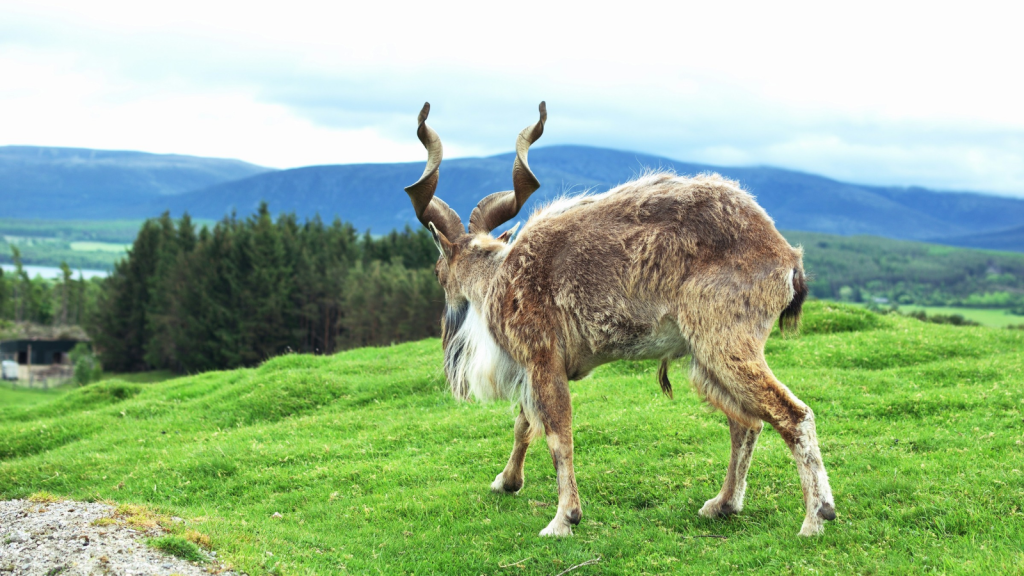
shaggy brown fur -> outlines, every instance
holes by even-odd
[[[821,533],[824,519],[834,518],[833,499],[817,444],[813,412],[773,376],[763,356],[764,346],[776,318],[786,327],[796,324],[807,291],[800,250],[790,247],[761,207],[736,183],[714,174],[685,178],[662,172],[647,175],[603,194],[558,200],[534,213],[512,244],[489,237],[488,229],[469,234],[451,224],[454,213],[444,215],[445,231],[428,221],[442,255],[436,269],[451,311],[445,324],[446,371],[458,396],[509,397],[521,404],[512,456],[491,487],[497,492],[514,492],[523,485],[523,462],[530,440],[545,433],[558,478],[559,504],[557,514],[541,535],[569,535],[582,516],[573,467],[572,410],[568,381],[583,378],[598,365],[620,359],[661,359],[658,380],[669,397],[668,360],[692,354],[691,381],[700,394],[729,418],[733,450],[721,494],[706,503],[699,513],[712,518],[741,511],[750,457],[764,420],[772,424],[794,452],[804,491],[806,513],[801,536]],[[476,218],[492,228],[499,219],[485,212]],[[526,144],[518,147],[517,165],[526,168]],[[523,132],[540,136],[544,114],[540,123]]]

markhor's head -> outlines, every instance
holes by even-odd
[[[439,250],[435,273],[445,293],[446,309],[442,322],[442,332],[446,358],[459,355],[450,349],[453,339],[465,320],[470,301],[485,292],[494,259],[503,258],[513,231],[509,231],[495,238],[490,234],[494,229],[515,217],[532,193],[540,187],[540,183],[530,169],[527,160],[529,146],[542,136],[547,115],[545,102],[539,104],[540,119],[522,131],[517,138],[515,159],[512,170],[513,189],[490,194],[481,200],[471,213],[468,232],[458,214],[435,194],[439,178],[439,168],[442,158],[442,145],[438,134],[425,123],[431,107],[426,102],[419,114],[417,135],[428,152],[427,164],[421,178],[415,183],[405,188],[421,223],[429,229]]]

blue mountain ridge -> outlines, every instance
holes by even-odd
[[[569,145],[534,148],[530,150],[529,162],[542,185],[519,214],[521,219],[542,204],[561,195],[604,191],[651,169],[667,169],[686,176],[711,171],[739,181],[776,221],[778,228],[846,235],[862,234],[904,239],[942,241],[1010,230],[1024,222],[1024,200],[969,192],[939,192],[918,188],[881,187],[846,183],[811,174],[770,167],[724,167],[679,162],[660,157],[608,149]],[[407,224],[418,225],[403,187],[419,179],[425,162],[408,163],[313,166],[265,173],[130,207],[125,216],[154,215],[169,209],[174,216],[187,211],[194,217],[219,218],[233,211],[243,216],[254,210],[261,201],[267,201],[272,212],[294,212],[300,217],[342,218],[360,228],[382,233]],[[511,188],[512,152],[488,157],[447,159],[442,162],[437,195],[446,201],[467,221],[473,206],[488,193]],[[1002,242],[998,249],[1024,250],[1024,243]]]
[[[125,205],[136,205],[160,196],[177,194],[265,172],[270,169],[237,160],[139,152],[27,146],[1,146],[0,151],[0,217],[14,218],[69,219],[109,219],[118,217]]]
[[[382,233],[408,225],[419,226],[403,188],[419,178],[425,162],[327,165],[275,170],[235,160],[136,152],[18,146],[0,147],[0,217],[93,220],[147,218],[169,210],[176,217],[187,211],[194,217],[218,219],[233,212],[245,217],[265,200],[273,213],[293,212],[301,218],[341,219],[352,222],[358,229]],[[724,167],[682,162],[640,153],[574,145],[531,148],[530,163],[543,185],[524,207],[520,220],[547,201],[562,195],[604,191],[651,169],[668,169],[684,176],[713,171],[735,180],[755,195],[781,229],[930,241],[979,248],[1024,251],[1024,199],[965,192],[939,192],[917,187],[883,187],[846,183],[812,174],[770,167]],[[488,157],[445,159],[442,164],[438,192],[466,221],[474,205],[488,193],[511,188],[512,152]]]

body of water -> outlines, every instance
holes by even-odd
[[[60,268],[56,267],[28,265],[22,265],[25,272],[32,278],[39,276],[46,278],[62,278],[62,272]],[[108,271],[87,269],[73,269],[73,278],[78,279],[80,274],[86,279],[90,279],[96,277],[105,278],[110,274]],[[6,274],[15,270],[15,265],[4,263],[0,265]]]

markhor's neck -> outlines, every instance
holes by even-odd
[[[499,254],[494,254],[491,258],[482,259],[474,263],[473,276],[476,280],[466,287],[466,294],[470,302],[471,302],[480,309],[485,303],[486,298],[499,276],[499,270],[508,255],[507,250]]]

